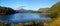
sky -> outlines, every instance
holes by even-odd
[[[22,8],[23,8],[27,10],[38,10],[40,8],[49,8],[56,3],[60,1],[60,0],[0,0],[0,6],[10,7],[14,9],[14,10],[18,10]]]

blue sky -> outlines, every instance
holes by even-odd
[[[60,1],[60,0],[0,0],[0,6],[3,6],[10,7],[16,10],[16,9],[20,9],[22,5],[23,6],[25,6],[23,8],[27,10],[38,10],[40,8],[47,8],[48,6],[48,8],[52,6],[54,4]]]

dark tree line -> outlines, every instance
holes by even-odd
[[[16,12],[11,8],[9,7],[4,7],[0,6],[0,14],[12,14]]]

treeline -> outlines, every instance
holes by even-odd
[[[12,14],[16,12],[11,8],[9,7],[4,7],[0,6],[0,14],[7,15],[8,14]]]
[[[17,10],[13,10],[12,8],[8,7],[4,7],[0,6],[0,14],[5,15],[7,15],[17,13],[42,13],[39,11],[27,10],[23,9]]]

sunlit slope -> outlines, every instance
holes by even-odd
[[[58,16],[58,18],[54,20],[54,21],[50,23],[50,26],[60,26],[60,18]]]

